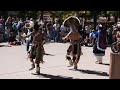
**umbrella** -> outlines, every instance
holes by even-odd
[[[73,24],[77,26],[79,26],[81,24],[79,19],[75,16],[71,16],[66,19],[65,20],[63,23],[63,25],[67,27],[68,26],[71,24]]]

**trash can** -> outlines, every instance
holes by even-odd
[[[120,79],[120,53],[110,53],[110,64],[109,75],[109,79]]]

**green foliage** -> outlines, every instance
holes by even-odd
[[[52,18],[54,19],[55,18],[63,18],[64,19],[70,16],[75,15],[78,17],[93,18],[94,18],[94,15],[100,16],[98,15],[103,16],[108,16],[112,15],[115,16],[119,16],[120,15],[120,11],[46,11],[50,13]],[[32,17],[36,19],[37,17],[41,15],[42,17],[42,14],[38,12],[43,12],[41,11],[19,11],[18,16],[19,17],[25,18],[26,17],[30,17],[28,18]]]
[[[19,11],[18,16],[19,17],[25,19],[26,17],[31,18],[31,17],[35,19],[36,19],[38,15],[38,11]]]

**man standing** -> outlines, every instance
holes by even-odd
[[[5,23],[5,28],[7,35],[7,40],[9,37],[10,32],[12,29],[12,21],[11,17],[8,17]]]
[[[18,40],[21,41],[21,36],[24,24],[22,18],[20,18],[20,22],[19,20],[17,25],[18,33]]]
[[[53,25],[54,31],[54,41],[57,42],[58,42],[59,38],[59,32],[60,26],[57,20],[56,22],[55,20],[55,24]]]
[[[86,34],[86,38],[89,38],[90,29],[89,25],[86,25],[85,28]]]
[[[6,37],[5,30],[3,24],[2,25],[0,21],[0,33],[2,37],[3,40],[1,41],[5,41]]]
[[[0,21],[0,22],[3,26],[5,30],[5,18],[4,20],[3,16],[1,16]]]
[[[52,22],[51,21],[47,23],[46,26],[48,36],[49,42],[55,39],[53,39],[54,33],[54,31],[52,30],[54,30]]]

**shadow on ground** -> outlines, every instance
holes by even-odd
[[[108,65],[109,66],[111,64],[103,63],[100,65]]]
[[[56,56],[51,54],[46,53],[44,54],[50,56]]]
[[[11,47],[13,46],[5,45],[0,45],[0,47]]]
[[[58,76],[47,74],[40,73],[42,74],[36,76],[41,78],[41,76],[46,78],[55,79],[74,79],[71,77],[59,76],[58,74]]]
[[[68,69],[70,70],[79,71],[83,73],[90,74],[94,74],[102,76],[108,76],[110,75],[105,72],[98,71],[88,70],[84,70],[80,69],[76,70],[72,69]]]

